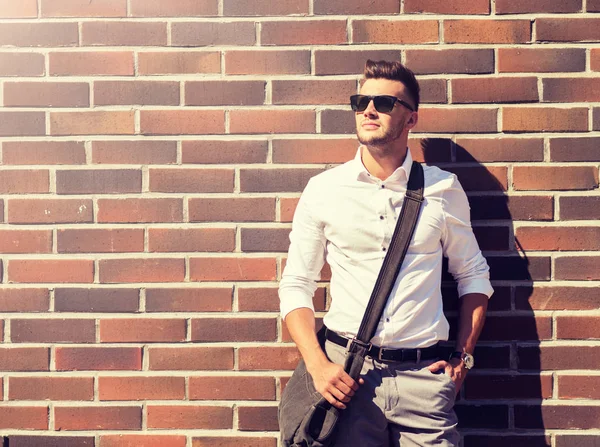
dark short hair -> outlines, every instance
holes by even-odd
[[[420,89],[419,84],[413,72],[398,61],[384,61],[386,60],[375,61],[368,59],[365,65],[364,74],[364,79],[387,79],[402,82],[405,86],[414,102],[415,110],[418,110],[420,99]]]

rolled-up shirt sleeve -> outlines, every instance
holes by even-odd
[[[442,237],[443,253],[448,259],[448,269],[458,284],[458,296],[463,296],[470,293],[481,293],[491,297],[493,290],[489,278],[489,267],[481,252],[472,230],[470,219],[470,207],[465,193],[457,178],[453,174],[452,184],[444,193],[442,203],[445,225]]]
[[[290,237],[290,246],[286,264],[279,287],[280,308],[282,319],[286,317],[288,313],[296,309],[305,307],[314,310],[313,301],[313,296],[317,287],[317,282],[321,277],[320,273],[325,261],[326,241],[323,230],[323,225],[319,222],[315,198],[317,193],[313,188],[312,180],[310,181],[304,191],[300,199],[294,215]]]

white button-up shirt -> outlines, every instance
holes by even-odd
[[[314,309],[312,300],[325,260],[329,263],[332,274],[330,284],[331,306],[323,320],[329,329],[350,337],[356,335],[393,234],[403,202],[412,161],[409,150],[402,166],[384,181],[369,174],[361,160],[361,147],[353,160],[313,177],[305,188],[294,215],[288,259],[279,288],[282,318],[295,309],[304,307]],[[374,345],[396,348],[410,348],[427,347],[440,340],[448,340],[449,324],[443,313],[441,290],[442,256],[448,257],[450,272],[458,283],[459,296],[471,293],[493,294],[489,278],[489,268],[479,249],[470,224],[470,208],[465,194],[455,175],[435,167],[423,166],[425,179],[424,200],[412,241],[374,337],[371,341]]]

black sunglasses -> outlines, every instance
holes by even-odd
[[[351,109],[356,112],[363,112],[368,106],[371,101],[372,100],[377,111],[381,113],[388,113],[392,111],[396,102],[401,104],[411,111],[414,111],[413,107],[406,102],[396,97],[388,95],[377,95],[373,96],[367,95],[352,95],[350,98]]]

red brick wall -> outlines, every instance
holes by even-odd
[[[352,157],[356,148],[347,97],[356,91],[365,58],[401,59],[418,73],[424,90],[420,121],[410,144],[415,157],[457,173],[470,197],[475,232],[491,266],[496,292],[477,354],[477,369],[470,374],[458,403],[464,446],[595,446],[600,432],[600,313],[600,196],[598,185],[600,146],[600,4],[599,0],[374,0],[0,0],[0,280],[0,434],[19,446],[51,445],[56,446],[245,446],[276,447],[276,404],[298,356],[278,315],[277,282],[285,262],[291,218],[299,194],[310,176]],[[456,297],[450,285],[444,288],[448,318],[456,320]],[[329,287],[324,281],[314,300],[319,311],[325,310]]]

